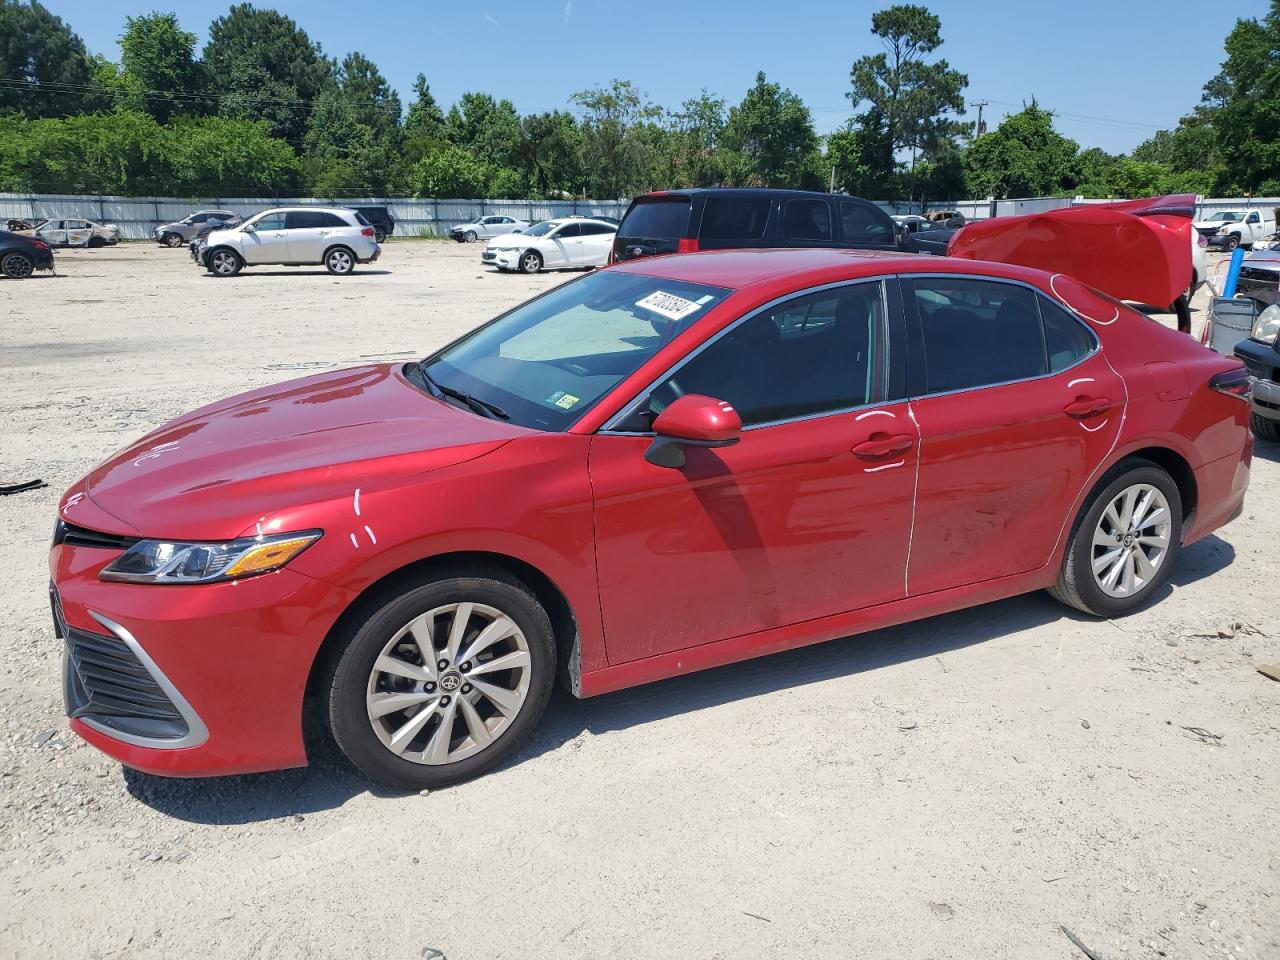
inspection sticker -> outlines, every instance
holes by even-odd
[[[547,398],[545,402],[549,403],[567,411],[580,402],[580,398],[571,394],[561,391],[557,391]]]
[[[644,308],[673,320],[679,320],[701,308],[701,304],[663,291],[657,291],[636,302],[636,306]]]

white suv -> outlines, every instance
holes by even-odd
[[[375,261],[380,254],[373,226],[358,212],[350,209],[306,207],[268,210],[232,228],[215,230],[191,244],[192,259],[217,277],[235,276],[245,265],[324,265],[331,274],[346,275],[352,272],[356,264]]]

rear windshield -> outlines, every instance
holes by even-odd
[[[620,237],[674,239],[684,238],[688,236],[690,201],[686,196],[637,200],[625,217],[618,231]]]

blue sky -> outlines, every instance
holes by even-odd
[[[375,61],[407,105],[414,76],[424,71],[436,97],[445,107],[465,90],[480,90],[511,99],[523,113],[567,106],[570,93],[619,78],[632,80],[659,105],[675,106],[704,87],[736,104],[760,69],[801,96],[813,112],[820,134],[832,131],[850,115],[848,73],[853,59],[880,48],[869,32],[870,15],[890,2],[818,0],[766,4],[749,0],[523,0],[519,3],[478,0],[366,0],[356,3],[327,0],[259,0],[293,17],[332,56],[358,49]],[[1223,39],[1239,17],[1263,17],[1268,0],[1076,0],[1070,3],[1046,0],[925,0],[941,18],[944,44],[938,53],[971,78],[966,100],[988,99],[990,126],[1032,97],[1059,113],[1058,129],[1085,145],[1125,152],[1191,109],[1223,59]],[[205,41],[210,21],[230,5],[89,0],[44,0],[97,52],[118,60],[118,40],[126,15],[178,7],[183,26]]]

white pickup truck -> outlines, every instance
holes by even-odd
[[[1194,222],[1195,229],[1206,238],[1209,246],[1233,250],[1239,246],[1250,246],[1276,230],[1274,219],[1267,216],[1260,209],[1239,209],[1217,210],[1203,219]]]

